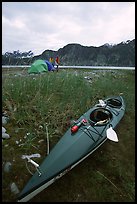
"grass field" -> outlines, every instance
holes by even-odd
[[[16,201],[16,195],[10,191],[11,182],[15,182],[19,189],[21,191],[31,176],[26,166],[25,162],[20,156],[27,154],[39,153],[41,157],[34,160],[40,164],[47,154],[47,143],[46,139],[47,133],[47,129],[50,139],[50,150],[56,144],[70,126],[70,121],[77,119],[86,111],[97,103],[99,99],[103,99],[109,96],[122,94],[126,104],[126,111],[124,116],[116,130],[119,138],[119,143],[107,141],[95,152],[71,171],[39,194],[30,201],[37,202],[127,202],[131,202],[135,201],[135,71],[120,70],[116,71],[90,70],[75,70],[63,69],[58,72],[50,72],[40,75],[34,75],[28,76],[26,68],[21,70],[14,69],[13,71],[4,69],[2,73],[2,111],[8,115],[9,121],[4,126],[11,137],[2,141],[2,202],[9,202]],[[6,162],[11,162],[11,168],[9,172],[5,172],[4,169]],[[30,164],[29,169],[33,172],[35,171]]]

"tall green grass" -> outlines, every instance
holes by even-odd
[[[13,81],[13,79],[8,79],[3,88],[3,108],[8,109],[11,119],[15,119],[17,123],[22,125],[25,124],[29,124],[30,128],[32,125],[32,121],[37,120],[37,123],[42,123],[42,124],[46,122],[51,124],[51,121],[55,121],[57,123],[63,122],[66,123],[67,118],[78,117],[84,111],[88,108],[92,99],[92,93],[91,88],[88,83],[83,80],[83,76],[75,76],[74,74],[62,72],[57,74],[51,73],[44,75],[37,76],[24,78],[19,78]]]
[[[24,162],[21,158],[21,154],[31,154],[35,152],[39,153],[43,156],[39,160],[40,163],[46,155],[46,143],[47,129],[50,139],[50,150],[70,126],[70,122],[77,119],[92,106],[96,104],[99,99],[103,99],[109,96],[122,94],[126,103],[126,113],[117,130],[120,142],[117,145],[112,142],[107,142],[96,152],[89,158],[73,170],[74,173],[70,173],[60,180],[64,187],[64,193],[60,196],[61,189],[56,189],[56,184],[47,189],[47,193],[42,193],[34,199],[38,201],[66,201],[113,201],[134,201],[135,197],[135,170],[134,168],[135,156],[135,82],[134,71],[121,71],[99,72],[98,77],[93,76],[91,71],[60,70],[58,73],[54,72],[50,72],[42,75],[22,76],[5,78],[2,85],[2,109],[9,117],[9,121],[5,126],[11,138],[3,141],[3,147],[2,154],[3,164],[7,161],[13,162],[13,170],[10,174],[3,173],[3,201],[12,201],[17,199],[11,193],[8,186],[12,179],[16,182],[21,190],[30,177]],[[71,178],[74,184],[71,184],[71,194],[68,193],[68,185]],[[92,80],[87,80],[83,77],[86,75],[91,76]],[[19,141],[20,146],[15,143]],[[54,194],[56,190],[58,193]],[[45,142],[39,142],[43,140]]]

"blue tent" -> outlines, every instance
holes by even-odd
[[[46,63],[48,67],[48,71],[50,71],[54,70],[54,66],[47,60],[45,60]]]

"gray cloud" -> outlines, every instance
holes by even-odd
[[[135,38],[135,2],[2,2],[2,52],[17,50],[24,51],[32,50],[35,54],[39,54],[46,49],[50,49],[57,50],[62,47],[69,43],[79,43],[83,45],[90,46],[99,46],[105,43],[112,43],[116,44],[122,41],[131,40]]]

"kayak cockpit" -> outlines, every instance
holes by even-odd
[[[122,104],[123,103],[119,100],[115,98],[112,98],[107,100],[107,105],[113,108],[121,108]]]
[[[96,109],[91,112],[89,121],[91,125],[106,125],[112,118],[113,117],[111,112],[107,109],[103,108],[98,108]]]

